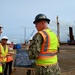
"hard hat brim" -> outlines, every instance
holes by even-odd
[[[3,38],[1,40],[5,39],[7,40],[9,39]]]
[[[1,40],[4,39],[8,40],[8,37],[7,36],[3,36],[1,39]]]
[[[48,22],[49,25],[50,19],[40,19],[38,20],[36,20],[32,23],[36,24],[37,21],[39,21],[44,20]]]

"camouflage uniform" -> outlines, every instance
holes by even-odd
[[[38,56],[39,51],[40,52],[43,40],[43,36],[42,38],[41,34],[37,33],[33,38],[32,44],[30,45],[29,52],[29,58],[31,59],[35,59],[35,61]],[[37,66],[35,67],[36,71],[35,69],[36,73],[35,71],[36,75],[60,75],[60,69],[57,63],[56,65],[46,66]]]

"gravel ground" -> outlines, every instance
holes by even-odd
[[[61,75],[75,75],[75,44],[74,46],[70,45],[72,46],[68,45],[61,45],[60,48],[60,52],[58,53],[58,57],[59,65],[61,69]],[[17,68],[15,72],[14,71],[13,75],[26,75],[26,70],[22,68]]]
[[[62,74],[61,72],[61,75],[75,75],[75,44],[74,46],[62,45],[60,48],[60,53],[58,53],[59,63],[61,70]]]

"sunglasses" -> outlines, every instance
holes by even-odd
[[[3,39],[1,40],[7,41],[7,39]]]

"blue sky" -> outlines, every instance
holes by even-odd
[[[68,29],[70,29],[67,27],[72,26],[74,30],[74,36],[75,34],[75,23],[74,25],[75,19],[75,0],[0,0],[0,23],[3,27],[2,31],[4,32],[2,33],[1,37],[5,35],[9,37],[8,38],[12,41],[19,42],[23,42],[25,38],[27,38],[26,39],[30,37],[33,31],[34,31],[34,34],[32,36],[36,33],[35,25],[33,23],[34,19],[37,14],[42,13],[46,15],[51,21],[51,24],[50,22],[49,27],[56,33],[57,33],[56,22],[56,17],[58,14],[60,26],[60,37],[61,41],[66,41],[67,39],[67,34],[69,33]],[[25,29],[26,31],[26,37],[25,36]]]

